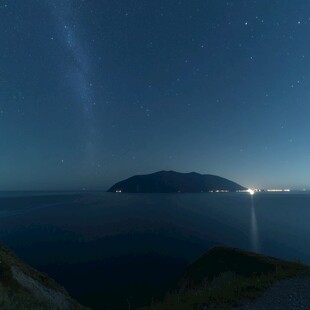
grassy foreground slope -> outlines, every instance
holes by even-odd
[[[178,281],[175,289],[167,295],[163,301],[154,303],[150,306],[142,308],[144,310],[186,310],[210,308],[217,308],[222,309],[229,308],[240,305],[244,300],[252,300],[258,297],[276,281],[296,276],[304,272],[308,272],[308,267],[296,262],[289,262],[237,249],[220,247],[217,247],[210,250],[200,257],[188,267]]]
[[[73,309],[82,310],[86,309],[71,298],[64,288],[60,286],[53,280],[46,275],[37,271],[24,263],[4,246],[0,243],[0,309],[21,310],[44,310]]]

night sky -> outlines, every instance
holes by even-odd
[[[106,189],[115,182],[133,175],[165,170],[216,174],[233,180],[247,187],[273,187],[310,188],[310,1],[292,0],[223,1],[217,0],[58,0],[1,0],[0,8],[0,190],[55,190]]]

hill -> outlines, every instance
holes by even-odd
[[[310,284],[309,267],[298,263],[285,261],[278,259],[233,248],[216,247],[209,250],[187,267],[173,284],[170,291],[162,301],[152,302],[151,306],[144,307],[139,310],[168,310],[217,309],[229,309],[247,304],[261,295],[274,283],[284,279],[292,279],[292,282],[286,282],[280,287],[281,303],[292,302],[291,297],[289,301],[283,300],[297,289],[303,288],[304,304],[310,305],[310,300],[306,303]],[[0,244],[0,309],[19,310],[23,309],[36,310],[70,310],[88,310],[70,297],[66,290],[46,275],[37,271],[24,263],[5,247]],[[278,302],[279,298],[272,292],[271,297],[259,300],[259,304],[268,305],[275,300]]]
[[[150,306],[141,308],[140,310],[160,310],[167,309],[171,310],[214,309],[231,309],[242,305],[260,296],[274,283],[284,279],[295,278],[301,275],[309,277],[309,271],[308,267],[299,263],[289,262],[274,258],[253,253],[238,249],[221,247],[216,247],[209,250],[190,265],[186,269],[176,282],[175,286],[166,296],[161,302],[155,302]]]
[[[0,309],[4,309],[19,310],[23,309],[36,310],[41,310],[45,309],[50,310],[65,310],[67,309],[86,310],[86,308],[82,306],[70,297],[66,290],[45,274],[41,273],[24,263],[9,250],[0,243]]]
[[[204,175],[193,172],[189,173],[181,173],[173,171],[162,171],[146,175],[137,175],[117,183],[110,188],[108,192],[144,193],[174,193],[178,192],[187,193],[194,193],[216,191],[225,191],[234,192],[240,190],[245,190],[246,188],[232,181],[218,176],[206,174]]]

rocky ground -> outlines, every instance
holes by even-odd
[[[301,276],[285,280],[280,281],[276,283],[269,288],[264,295],[253,302],[246,303],[241,307],[233,309],[248,310],[265,310],[269,309],[274,310],[287,310],[303,310],[310,309],[310,274],[306,274]]]
[[[53,279],[29,266],[23,262],[4,246],[0,242],[0,310],[83,310],[87,309],[77,302],[71,298],[65,289],[57,284]]]

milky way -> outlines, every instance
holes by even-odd
[[[84,47],[87,43],[82,41],[79,37],[79,26],[77,18],[73,12],[73,2],[69,0],[49,0],[47,3],[55,21],[56,32],[64,48],[64,52],[63,56],[68,67],[64,75],[65,78],[64,83],[66,83],[70,86],[77,103],[81,105],[89,135],[87,139],[86,148],[91,164],[94,160],[94,147],[92,139],[96,131],[94,125],[94,119],[93,106],[96,105],[94,92],[93,89],[94,83],[92,77],[92,68],[90,59]]]

